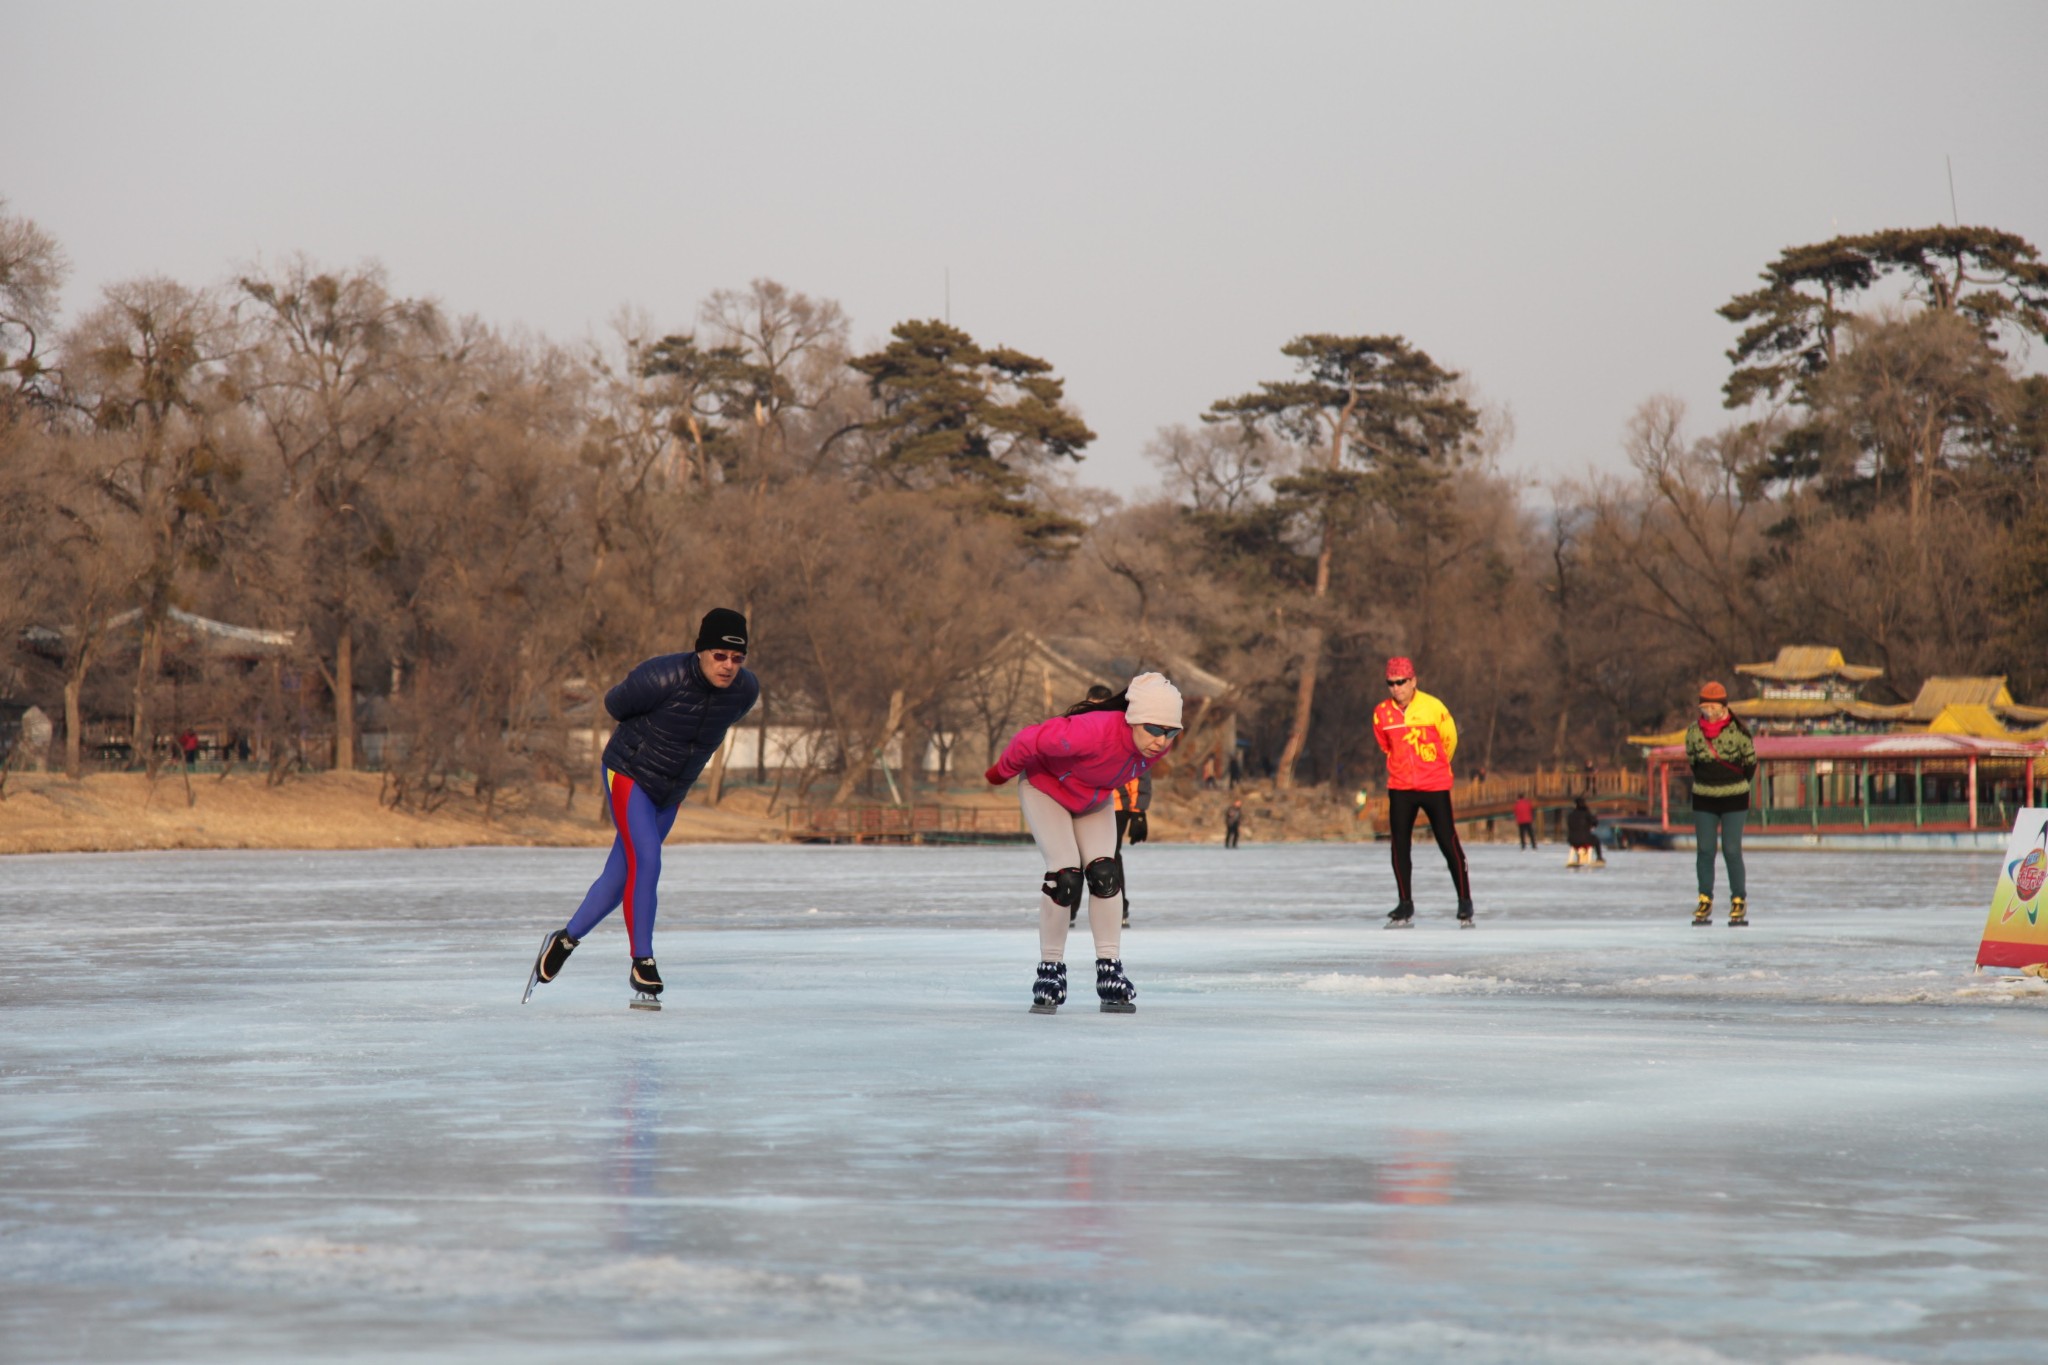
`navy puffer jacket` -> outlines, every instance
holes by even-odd
[[[719,747],[728,729],[751,709],[759,695],[759,681],[744,667],[727,689],[714,688],[704,676],[695,652],[658,656],[643,662],[605,696],[606,710],[620,723],[604,751],[604,766],[633,779],[659,808],[679,803]]]

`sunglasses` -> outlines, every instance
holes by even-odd
[[[744,652],[739,652],[714,650],[709,652],[709,657],[713,662],[721,664],[742,662],[746,656]]]
[[[1386,679],[1386,685],[1390,688],[1397,688],[1413,682],[1414,678],[1403,678],[1401,679]]]
[[[1171,738],[1175,737],[1182,732],[1183,727],[1172,727],[1149,723],[1140,726],[1146,733],[1156,737]]]

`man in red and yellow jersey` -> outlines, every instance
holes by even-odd
[[[1450,795],[1452,784],[1451,762],[1458,738],[1451,714],[1439,699],[1418,689],[1414,665],[1406,657],[1389,658],[1385,675],[1390,698],[1378,704],[1373,714],[1374,736],[1387,759],[1392,859],[1400,901],[1389,916],[1388,928],[1412,927],[1413,915],[1411,844],[1417,812],[1427,814],[1433,834],[1449,868],[1458,898],[1457,916],[1461,927],[1472,927],[1474,911],[1466,859],[1456,833]]]

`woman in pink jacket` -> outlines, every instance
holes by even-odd
[[[1144,673],[1133,679],[1125,692],[1028,727],[1016,734],[985,775],[992,785],[1022,774],[1019,803],[1046,865],[1040,908],[1040,961],[1033,991],[1032,1013],[1053,1013],[1066,999],[1064,952],[1071,910],[1079,904],[1084,884],[1090,895],[1090,925],[1095,944],[1098,994],[1103,1012],[1134,1013],[1135,988],[1126,977],[1120,957],[1122,885],[1112,798],[1116,788],[1146,771],[1167,752],[1182,728],[1182,700],[1178,690],[1159,673]]]

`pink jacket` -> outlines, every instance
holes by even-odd
[[[1049,795],[1074,814],[1085,814],[1106,804],[1116,788],[1146,771],[1153,763],[1137,752],[1126,713],[1110,710],[1051,718],[1018,731],[991,769],[1003,780],[1021,773],[1035,787]]]

